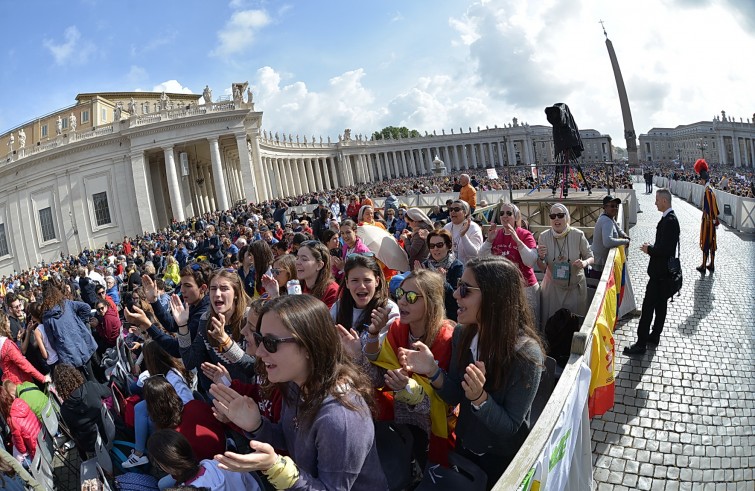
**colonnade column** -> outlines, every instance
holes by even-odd
[[[739,138],[734,134],[732,134],[733,155],[734,163],[734,167],[742,167],[742,162],[739,142]]]
[[[493,143],[491,141],[488,145],[489,159],[489,163],[491,167],[495,167],[495,159],[493,147]]]
[[[405,152],[403,149],[400,153],[401,157],[402,166],[404,174],[404,177],[408,177],[409,175]]]
[[[375,168],[379,179],[381,182],[384,178],[384,174],[382,169],[379,163],[375,158],[373,153],[370,153],[366,156],[368,160]]]
[[[413,150],[409,150],[409,159],[410,169],[413,176],[417,176],[417,170],[416,163],[414,157],[414,152]]]
[[[259,198],[261,193],[257,190],[262,187],[254,175],[251,156],[251,148],[247,140],[246,133],[242,134],[236,134],[236,140],[239,157],[239,164],[241,175],[241,194],[246,203],[262,201]]]
[[[206,191],[208,198],[209,203],[209,207],[211,211],[215,211],[219,209],[217,205],[217,201],[216,197],[214,193],[210,193],[210,189],[213,189],[214,181],[212,177],[210,166],[203,166],[202,170],[205,181]]]
[[[506,152],[508,157],[508,161],[510,166],[515,166],[516,164],[516,157],[514,148],[513,143],[513,142],[510,138],[506,140],[506,146],[507,144]]]
[[[453,169],[457,171],[461,170],[460,169],[460,165],[458,151],[456,144],[452,146],[453,162]]]
[[[272,158],[271,161],[276,175],[276,179],[278,186],[279,199],[286,196],[285,178],[278,158]]]
[[[247,146],[249,161],[252,172],[254,187],[252,191],[246,189],[246,196],[249,197],[253,193],[256,198],[256,202],[267,200],[272,198],[272,185],[261,155],[259,145],[259,129],[254,129],[251,134]]]
[[[305,158],[304,160],[305,174],[309,191],[310,192],[315,191],[315,182],[313,174],[313,169],[312,162],[310,158]]]
[[[222,171],[222,165],[219,147],[218,139],[213,137],[213,138],[208,139],[210,144],[210,154],[212,166],[213,177],[215,185],[215,192],[217,200],[217,204],[220,210],[225,210],[229,209],[229,204],[226,190],[224,177]]]
[[[336,168],[335,157],[332,157],[328,159],[334,188],[338,188],[341,187],[340,181],[338,177],[338,174]]]
[[[166,173],[169,195],[174,219],[180,222],[185,220],[185,218],[180,190],[180,185],[177,176],[173,146],[163,148],[164,152]]]
[[[464,171],[468,170],[467,148],[467,147],[468,146],[463,144],[461,145],[462,157],[462,167]]]
[[[321,171],[319,167],[319,163],[317,158],[313,158],[312,163],[314,172],[314,176],[316,184],[316,192],[320,192],[324,189],[321,175]]]
[[[330,175],[327,162],[328,158],[327,157],[323,157],[321,162],[324,181],[324,188],[327,190],[332,190],[333,188],[332,183],[331,185]]]
[[[372,182],[371,174],[372,176],[372,170],[368,164],[367,160],[365,159],[363,154],[357,154],[356,157],[358,164],[362,170],[364,177],[364,182]]]
[[[138,226],[139,232],[156,230],[152,213],[153,199],[149,192],[147,177],[147,172],[145,164],[144,151],[133,151],[130,156],[132,177],[134,184],[138,214]]]
[[[287,166],[291,169],[293,177],[292,182],[294,189],[296,196],[304,194],[301,181],[298,167],[296,159],[287,159]]]
[[[302,158],[295,159],[295,164],[299,174],[301,182],[302,192],[304,194],[309,193],[313,190],[310,189],[306,175],[306,170],[304,164],[304,159]]]

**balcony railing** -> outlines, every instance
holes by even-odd
[[[27,145],[23,148],[17,148],[0,155],[0,168],[5,165],[43,152],[59,148],[66,145],[98,137],[110,135],[124,129],[148,125],[165,121],[175,120],[212,113],[228,111],[252,106],[246,103],[237,103],[231,100],[225,100],[208,104],[183,106],[151,113],[139,114],[108,124],[95,127],[81,131],[69,132],[43,143],[39,142],[35,145]]]

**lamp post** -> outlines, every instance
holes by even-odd
[[[697,148],[700,149],[702,158],[704,159],[704,156],[705,150],[708,146],[708,143],[702,138],[700,138],[697,144]]]

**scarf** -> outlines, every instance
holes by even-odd
[[[434,260],[430,254],[428,257],[427,262],[427,266],[430,270],[435,271],[442,268],[447,271],[449,270],[451,265],[455,259],[455,255],[453,251],[449,251],[448,255],[443,259],[439,261]]]
[[[570,225],[567,225],[567,226],[563,232],[559,233],[557,233],[554,229],[550,228],[552,233],[554,238],[559,239],[563,238],[567,236],[571,229]]]

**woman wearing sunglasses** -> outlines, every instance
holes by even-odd
[[[315,240],[303,242],[296,255],[296,269],[298,277],[301,281],[302,293],[309,294],[321,300],[330,309],[338,297],[338,285],[332,278],[330,263],[330,252],[324,244]]]
[[[414,443],[413,456],[423,469],[427,461],[448,465],[448,454],[453,444],[448,427],[449,408],[437,394],[427,378],[407,371],[399,362],[399,348],[411,349],[418,340],[428,346],[439,366],[448,369],[451,355],[451,340],[455,323],[445,318],[444,292],[444,278],[438,273],[420,269],[408,275],[396,290],[400,318],[391,323],[384,342],[378,343],[382,333],[370,326],[363,349],[355,340],[354,332],[349,333],[339,326],[342,341],[352,355],[371,378],[375,387],[383,390],[377,394],[381,414],[393,414],[393,420],[398,424],[406,425],[413,435]]]
[[[551,207],[549,216],[551,228],[542,232],[538,241],[538,257],[537,262],[539,269],[545,273],[541,287],[541,306],[540,327],[544,326],[553,314],[564,307],[576,315],[585,316],[588,307],[585,268],[594,262],[592,250],[583,232],[570,226],[570,216],[567,207],[560,203],[556,203]]]
[[[331,315],[334,321],[349,331],[353,329],[361,337],[366,340],[368,327],[378,318],[380,324],[373,328],[384,335],[393,321],[399,318],[399,308],[389,297],[388,286],[381,268],[372,253],[350,254],[345,261],[345,277],[340,289],[339,299],[330,309]]]
[[[399,360],[407,371],[426,376],[440,396],[451,406],[460,405],[459,417],[455,431],[457,439],[456,451],[473,461],[485,471],[488,477],[487,489],[492,488],[522,445],[530,430],[529,417],[531,406],[538,388],[545,354],[526,299],[519,269],[512,262],[500,257],[494,256],[474,259],[468,262],[455,294],[459,305],[458,318],[459,324],[453,334],[449,369],[445,370],[436,364],[434,352],[421,341],[414,343],[411,349],[399,348]]]
[[[450,233],[444,229],[432,230],[428,235],[426,239],[429,250],[429,256],[422,264],[423,267],[431,271],[436,271],[445,277],[444,292],[445,290],[445,306],[446,318],[456,321],[458,305],[453,295],[457,283],[463,272],[463,264],[457,259],[452,249],[452,238]]]
[[[531,232],[521,226],[521,213],[518,207],[511,203],[502,203],[500,207],[499,223],[503,227],[499,229],[497,223],[493,223],[488,231],[488,236],[480,251],[480,256],[494,255],[506,257],[517,265],[523,277],[525,292],[533,313],[537,326],[540,326],[540,288],[533,269],[538,257],[537,244]]]
[[[274,260],[270,271],[271,275],[264,275],[262,281],[268,299],[287,294],[287,281],[294,279],[298,279],[296,268],[296,257],[291,254],[284,254],[279,256]]]
[[[258,340],[257,356],[260,370],[272,386],[279,388],[283,396],[281,420],[276,424],[261,417],[257,405],[250,398],[241,396],[228,387],[213,385],[211,392],[216,410],[246,431],[253,453],[242,455],[230,452],[215,457],[221,468],[241,472],[262,471],[277,489],[386,490],[387,485],[378,457],[370,408],[372,388],[366,377],[353,363],[343,349],[328,311],[320,301],[308,295],[290,295],[271,300],[263,307],[255,336]],[[278,455],[275,449],[288,452],[287,458]]]
[[[178,338],[180,354],[186,368],[190,370],[200,367],[203,362],[220,363],[226,366],[233,378],[248,381],[254,374],[254,358],[244,352],[244,342],[241,332],[245,322],[245,312],[248,298],[245,293],[239,276],[234,271],[218,270],[210,277],[210,309],[203,317],[197,334],[192,342],[187,330],[179,329]],[[203,391],[209,390],[210,381],[201,373],[198,380]]]
[[[464,264],[471,258],[477,257],[483,242],[483,235],[480,226],[472,220],[469,204],[461,200],[456,200],[449,206],[450,220],[444,227],[452,236],[453,250],[460,262]]]

